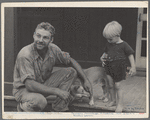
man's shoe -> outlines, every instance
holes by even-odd
[[[17,108],[18,113],[19,112],[23,112],[23,111],[20,106],[20,103],[18,103]]]

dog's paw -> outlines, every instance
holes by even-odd
[[[94,100],[92,100],[94,99],[90,100],[89,105],[93,106],[94,104]]]

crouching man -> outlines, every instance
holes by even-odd
[[[18,108],[21,109],[26,112],[42,111],[47,105],[47,100],[48,96],[52,95],[56,95],[57,97],[52,106],[53,111],[67,111],[69,103],[73,100],[74,96],[73,97],[70,93],[70,89],[72,84],[77,77],[77,73],[81,78],[81,82],[85,90],[91,94],[92,94],[92,87],[90,82],[83,71],[79,64],[73,59],[70,57],[68,53],[62,51],[59,47],[52,43],[54,38],[55,30],[55,29],[51,24],[43,22],[39,24],[35,30],[33,37],[34,41],[32,44],[28,45],[21,49],[21,50],[18,54],[15,65],[14,70],[13,94],[15,98],[18,103]],[[53,67],[57,64],[73,65],[72,66],[72,67],[65,68],[52,73]]]

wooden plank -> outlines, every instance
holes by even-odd
[[[143,94],[146,94],[146,92],[140,90],[146,88],[142,86],[145,84],[145,80],[140,79],[138,78],[137,80],[137,78],[133,81],[137,82],[132,88],[132,90],[131,88],[124,97],[125,110],[128,111],[137,111],[139,110],[134,108],[136,107],[137,109],[138,105],[137,107],[137,103],[140,99]],[[125,89],[129,89],[128,87]],[[144,99],[141,100],[144,101]]]
[[[145,100],[141,102],[143,102],[139,108],[140,109],[144,108],[144,112],[148,111],[147,110],[147,107],[150,107],[148,106],[146,106],[146,98],[143,94],[144,98],[143,99]],[[142,112],[143,112],[143,111],[142,110]]]
[[[142,111],[142,112],[145,112],[145,108],[143,106],[141,107],[142,103],[144,102],[143,96],[146,96],[143,94],[143,92],[139,92],[140,93],[136,92],[134,93],[132,98],[129,96],[131,98],[131,101],[130,101],[132,103],[128,104],[128,107],[127,107],[130,111],[139,111],[139,112]],[[139,102],[140,100],[141,102]],[[140,88],[139,88],[140,89]],[[141,109],[142,108],[142,109]]]
[[[15,37],[16,37],[14,33],[14,29],[16,26],[15,27],[14,22],[17,20],[13,18],[15,18],[15,14],[14,7],[6,7],[5,10],[5,23],[4,21],[5,25],[4,23],[5,28],[3,29],[5,29],[4,32],[4,56],[2,56],[2,60],[4,57],[4,80],[8,82],[12,82],[13,81],[13,77],[14,61],[14,41]]]
[[[125,95],[124,97],[127,102],[130,103],[130,101],[133,101],[131,99],[136,90],[136,87],[138,84],[141,85],[141,82],[140,81],[136,81],[138,82],[132,86],[127,86],[125,89],[125,93],[124,91]]]
[[[5,99],[4,102],[4,107],[17,107],[17,103],[16,100]]]
[[[144,93],[143,95],[139,96],[141,97],[137,103],[138,106],[135,106],[138,111],[142,113],[145,113],[146,111],[146,98],[145,100],[146,97]]]
[[[139,99],[139,101],[137,103],[139,106],[136,108],[140,110],[140,112],[146,112],[146,83],[145,85],[144,83],[142,88],[145,88],[140,90],[142,91],[140,92],[145,93],[145,94],[142,94]]]
[[[13,85],[12,84],[4,83],[4,95],[7,95],[12,96]]]
[[[4,99],[11,100],[15,100],[15,97],[13,96],[6,96],[5,94]]]

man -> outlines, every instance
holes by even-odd
[[[53,111],[67,111],[68,109],[68,104],[73,100],[73,96],[70,93],[70,88],[74,81],[77,77],[77,73],[81,78],[81,82],[85,90],[91,94],[92,94],[92,88],[91,84],[80,66],[75,60],[70,57],[68,53],[62,51],[59,47],[52,43],[54,39],[55,29],[52,25],[46,22],[41,22],[37,27],[33,36],[34,40],[34,42],[33,43],[22,48],[17,57],[14,69],[13,95],[14,95],[16,100],[18,103],[18,108],[20,108],[24,111],[27,112],[38,111],[42,111],[47,105],[47,100],[48,96],[52,95],[56,95],[57,97],[52,106]],[[59,64],[72,65],[72,67],[62,69],[52,73],[53,68],[55,64]]]

